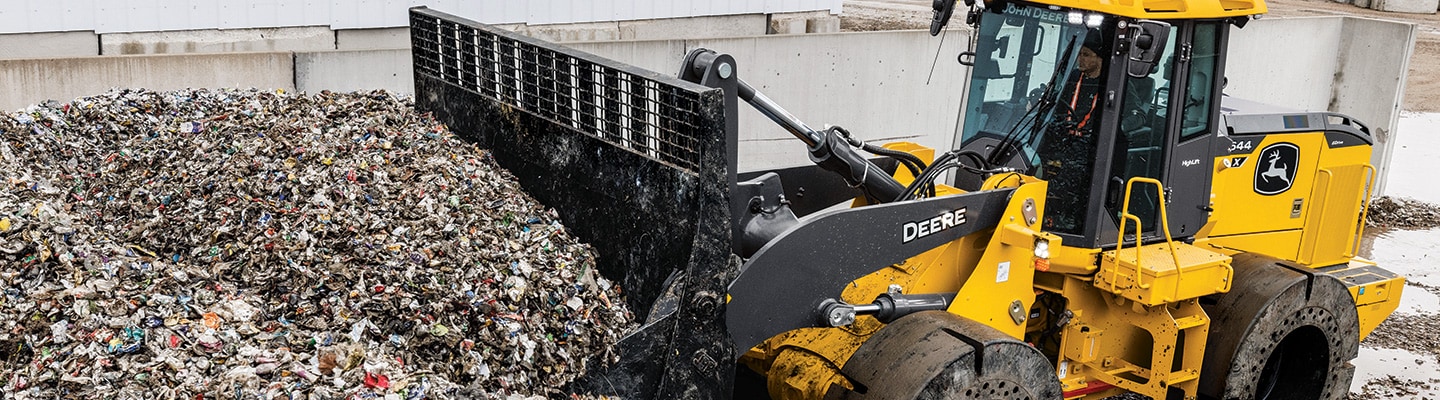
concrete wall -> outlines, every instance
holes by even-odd
[[[97,34],[89,31],[0,34],[0,59],[79,57],[97,55],[176,54],[282,51],[307,52],[340,50],[409,49],[409,33],[407,28],[334,29],[324,26],[298,26],[294,27],[184,30],[110,33]],[[533,37],[560,43],[590,41],[698,39],[704,38],[758,36],[770,33],[831,33],[839,31],[839,17],[821,11],[777,14],[752,14],[560,24],[506,24],[497,26]]]
[[[1243,29],[1232,28],[1225,74],[1229,78],[1225,93],[1234,96],[1302,110],[1328,110],[1337,64],[1335,60],[1340,53],[1341,36],[1344,18],[1317,17],[1313,18],[1265,19],[1253,21]],[[1274,45],[1286,43],[1303,45]]]
[[[1381,168],[1381,179],[1377,192],[1384,193],[1384,178],[1393,148],[1392,144],[1401,108],[1405,82],[1417,32],[1414,25],[1360,18],[1316,17],[1312,18],[1266,19],[1254,21],[1243,29],[1233,30],[1226,74],[1230,82],[1225,92],[1230,95],[1301,110],[1339,112],[1356,118],[1369,126],[1377,141],[1371,163]]]
[[[63,57],[81,57],[99,54],[99,37],[92,32],[86,31],[78,32],[51,32],[22,35],[0,35],[0,59],[54,58]]]
[[[238,29],[218,30],[141,32],[135,33],[117,33],[100,35],[100,55],[151,54],[178,54],[279,51],[315,51],[332,50],[336,48],[336,33],[325,26],[307,27]]]
[[[296,53],[294,60],[294,81],[297,90],[313,93],[323,90],[340,91],[355,91],[381,88],[402,93],[414,93],[414,80],[410,50],[374,50],[372,51],[341,51]]]
[[[292,53],[235,53],[221,54],[172,56],[124,56],[57,59],[0,60],[0,86],[7,89],[0,92],[0,110],[13,110],[49,99],[68,101],[78,97],[103,93],[112,88],[146,88],[156,90],[170,90],[194,87],[248,87],[293,89],[294,62]]]
[[[839,14],[843,0],[543,0],[277,0],[255,1],[229,0],[4,0],[0,10],[0,33],[71,31],[93,31],[100,34],[113,33],[188,30],[266,28],[270,27],[321,26],[333,29],[363,29],[407,26],[408,22],[407,8],[422,5],[474,20],[490,24],[511,23],[552,24],[609,21],[621,21],[745,14],[767,14],[820,11]]]
[[[949,149],[962,97],[959,92],[967,73],[952,57],[967,48],[966,40],[948,40],[939,48],[941,40],[923,31],[894,31],[806,35],[787,35],[747,38],[649,42],[575,43],[570,47],[673,75],[690,49],[704,48],[732,55],[737,61],[738,76],[817,130],[828,124],[844,126],[860,139],[880,141],[908,140],[939,149]],[[740,106],[740,169],[749,170],[809,164],[803,144],[747,105]],[[942,58],[931,75],[930,66],[938,50]],[[959,32],[950,32],[954,39],[966,37]]]
[[[687,51],[701,47],[728,53],[737,58],[739,76],[816,128],[838,123],[865,140],[909,140],[940,149],[951,148],[967,70],[953,61],[966,45],[964,32],[951,32],[942,49],[939,40],[919,30],[682,40],[585,42],[568,46],[666,74],[674,74]],[[1410,25],[1363,19],[1326,17],[1322,18],[1262,19],[1233,32],[1227,66],[1227,94],[1296,109],[1344,112],[1367,123],[1380,141],[1374,164],[1387,165],[1416,28]],[[409,50],[328,51],[313,52],[141,57],[94,57],[77,59],[0,62],[0,85],[9,89],[0,98],[0,110],[11,110],[46,99],[65,99],[102,92],[112,86],[162,89],[192,86],[292,87],[307,91],[383,88],[409,93],[412,89]],[[748,106],[741,106],[741,167],[747,170],[807,164],[801,144]],[[344,39],[339,46],[353,48],[385,47],[400,43],[403,30],[368,30]],[[930,70],[939,50],[939,62]]]
[[[1382,176],[1377,189],[1377,193],[1384,193],[1387,179],[1382,179],[1388,174],[1399,122],[1399,115],[1402,110],[1406,79],[1418,32],[1415,26],[1371,19],[1347,18],[1342,30],[1342,57],[1336,60],[1338,64],[1329,109],[1351,115],[1367,123],[1380,144],[1372,158],[1372,164],[1379,166]],[[1418,131],[1407,134],[1423,134]]]
[[[708,17],[680,18],[656,20],[600,22],[585,24],[539,25],[532,24],[517,26],[512,30],[526,35],[554,42],[584,42],[625,40],[692,39],[712,37],[729,37],[763,35],[766,31],[767,16],[760,14],[749,14]]]

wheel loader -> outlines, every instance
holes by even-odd
[[[1222,95],[1228,33],[1267,11],[1262,0],[999,0],[982,3],[935,0],[932,36],[953,17],[971,26],[972,46],[957,61],[970,67],[957,149],[930,149],[911,143],[868,144],[839,125],[815,130],[742,79],[741,62],[706,48],[691,51],[675,76],[660,74],[425,8],[410,10],[417,106],[480,146],[519,179],[527,192],[559,212],[567,228],[597,249],[599,271],[623,285],[627,304],[643,322],[608,354],[586,360],[587,373],[567,390],[630,399],[1098,399],[1129,392],[1157,399],[1339,399],[1348,392],[1359,342],[1397,307],[1405,279],[1356,255],[1377,172],[1369,162],[1374,141],[1366,125],[1342,114],[1288,110]],[[810,156],[801,168],[737,171],[737,111],[742,101],[790,132]],[[1082,52],[1100,63],[1077,80]]]

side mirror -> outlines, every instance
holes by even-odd
[[[1129,61],[1127,69],[1127,73],[1130,77],[1141,78],[1149,75],[1156,62],[1165,49],[1171,27],[1168,23],[1150,20],[1140,20],[1130,25],[1129,44]]]
[[[929,32],[931,36],[937,36],[948,22],[952,15],[956,5],[954,0],[933,0],[932,5],[932,19]]]

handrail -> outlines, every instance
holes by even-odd
[[[1120,236],[1121,240],[1117,241],[1117,245],[1115,261],[1115,266],[1112,270],[1111,291],[1115,292],[1118,286],[1119,252],[1123,247],[1123,239],[1126,223],[1131,220],[1135,221],[1137,232],[1143,232],[1142,221],[1135,215],[1128,213],[1128,209],[1122,209],[1121,216],[1122,222],[1120,228]],[[1137,262],[1136,267],[1136,284],[1142,289],[1147,289],[1151,286],[1141,281],[1142,271],[1139,261],[1141,258],[1141,247],[1138,243],[1135,250]]]
[[[1368,215],[1369,208],[1373,202],[1373,193],[1375,186],[1375,182],[1374,177],[1378,174],[1378,170],[1371,164],[1367,163],[1362,166],[1370,175],[1364,193],[1363,203],[1359,222],[1352,241],[1351,250],[1347,257],[1355,257],[1358,253],[1358,248],[1360,245]]]
[[[1327,178],[1326,183],[1325,190],[1329,190],[1331,186],[1335,184],[1334,173],[1327,169],[1320,168],[1316,170],[1317,174],[1317,181],[1319,175],[1323,175]],[[1310,247],[1310,252],[1303,259],[1297,255],[1297,261],[1303,260],[1302,262],[1310,263],[1314,262],[1315,255],[1317,244],[1312,243]],[[1324,230],[1326,213],[1322,211],[1314,225],[1320,230]],[[1319,197],[1323,201],[1319,205],[1319,209],[1323,209],[1330,200],[1328,195]],[[1318,205],[1312,203],[1311,206],[1314,207]],[[1313,241],[1318,242],[1318,238]]]
[[[1140,249],[1143,237],[1143,232],[1139,218],[1128,212],[1133,188],[1136,183],[1145,183],[1154,185],[1157,189],[1158,201],[1162,228],[1165,235],[1166,242],[1174,263],[1177,282],[1182,280],[1182,272],[1177,250],[1169,228],[1163,184],[1156,179],[1144,177],[1132,177],[1127,183],[1121,212],[1122,218],[1117,240],[1117,248],[1116,267],[1118,275],[1119,260],[1118,253],[1123,247],[1126,222],[1135,219],[1137,229],[1136,250],[1136,266],[1137,274],[1135,280],[1140,289],[1146,289],[1150,286],[1142,282]],[[1180,285],[1175,285],[1174,297],[1178,298]],[[1112,281],[1112,291],[1115,286]]]

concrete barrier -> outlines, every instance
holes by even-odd
[[[101,55],[207,53],[295,51],[319,51],[335,49],[336,34],[325,26],[303,27],[173,31],[104,34],[100,36]]]
[[[1434,0],[1371,0],[1368,7],[1377,10],[1391,12],[1434,14],[1437,12],[1437,6],[1440,6],[1440,1]]]
[[[737,59],[737,75],[816,129],[832,124],[844,126],[859,138],[877,141],[908,140],[939,149],[950,149],[962,98],[960,94],[967,72],[953,58],[967,47],[964,32],[948,32],[946,41],[922,31],[892,31],[797,35],[776,35],[761,37],[675,41],[591,43],[571,43],[574,48],[667,74],[675,74],[689,49],[704,48],[728,54]],[[741,171],[810,164],[803,144],[748,105],[741,105],[739,160]],[[931,66],[938,52],[939,58],[932,75]]]
[[[405,49],[409,47],[408,28],[333,29],[325,26],[298,26],[292,27],[121,32],[98,34],[88,31],[0,34],[0,59],[56,58],[101,55],[173,54],[285,51],[302,52]],[[522,23],[497,25],[503,28],[554,42],[693,39],[723,37],[760,36],[769,33],[832,33],[839,31],[839,18],[825,11],[792,13],[720,15],[682,18],[532,25]],[[767,26],[767,22],[788,21],[795,25],[778,32]]]
[[[335,31],[335,49],[344,51],[367,50],[382,50],[405,49],[410,48],[410,34],[408,28],[353,29],[339,30]]]
[[[80,57],[91,56],[99,54],[98,36],[91,31],[78,31],[76,32],[51,32],[27,34],[10,34],[0,35],[0,59],[58,58],[63,57]]]
[[[156,90],[168,90],[188,88],[249,87],[293,89],[292,76],[294,66],[292,53],[234,53],[230,54],[143,56],[111,56],[57,59],[0,60],[0,86],[7,89],[0,92],[0,110],[10,111],[47,100],[69,101],[77,97],[103,93],[112,88],[144,88]]]
[[[344,51],[295,53],[294,66],[295,70],[294,77],[297,90],[314,93],[323,90],[348,92],[381,88],[401,93],[414,93],[412,62],[409,49],[403,50]]]
[[[1340,112],[1359,119],[1370,127],[1377,141],[1371,163],[1381,169],[1377,192],[1383,193],[1403,98],[1405,82],[1416,36],[1415,25],[1361,18],[1315,17],[1311,18],[1265,19],[1252,22],[1246,28],[1232,31],[1226,72],[1229,82],[1225,92],[1230,95],[1301,110]]]

